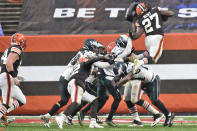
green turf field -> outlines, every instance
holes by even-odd
[[[83,125],[85,126],[81,126],[78,124],[76,119],[74,120],[74,124],[73,126],[69,126],[65,124],[64,124],[63,128],[65,129],[59,129],[53,118],[50,128],[47,128],[43,126],[38,117],[16,117],[16,121],[15,122],[10,124],[7,127],[3,126],[0,127],[0,130],[19,131],[44,131],[49,130],[53,131],[56,130],[75,131],[83,131],[81,130],[88,131],[98,130],[101,131],[125,131],[129,130],[138,131],[191,131],[189,130],[197,131],[197,117],[176,117],[173,127],[163,127],[163,124],[161,123],[155,126],[156,127],[151,127],[150,124],[152,122],[149,122],[145,121],[152,118],[148,117],[148,118],[143,117],[142,120],[144,120],[145,118],[144,127],[128,127],[128,126],[130,123],[125,122],[125,120],[130,120],[129,117],[115,117],[115,120],[121,121],[121,122],[116,124],[119,126],[115,127],[109,127],[108,125],[104,124],[103,123],[104,129],[90,129],[87,122]],[[103,120],[104,120],[104,118],[100,118]],[[28,122],[25,121],[28,120]],[[31,121],[32,119],[33,123]]]

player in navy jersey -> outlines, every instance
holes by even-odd
[[[2,92],[3,103],[0,106],[0,118],[2,118],[4,114],[13,110],[25,104],[26,104],[26,98],[19,87],[20,83],[18,77],[18,68],[21,64],[22,61],[21,54],[25,48],[26,46],[26,39],[24,35],[20,33],[16,33],[11,36],[11,46],[6,49],[3,54],[1,58],[1,64],[0,83],[0,88]],[[4,121],[5,123],[5,125],[7,125],[6,121]]]

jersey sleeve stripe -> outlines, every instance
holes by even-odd
[[[11,52],[14,52],[18,54],[19,56],[21,54],[21,50],[15,47],[12,47],[11,50]]]

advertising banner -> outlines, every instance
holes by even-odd
[[[28,34],[109,34],[126,33],[130,27],[130,23],[125,20],[125,16],[127,9],[132,1],[133,0],[71,0],[25,0],[24,3],[20,21],[18,31]],[[145,0],[151,3],[153,7],[159,6],[166,9],[173,10],[176,14],[165,23],[165,30],[167,33],[178,32],[197,32],[197,25],[196,21],[197,15],[197,7],[196,0]]]

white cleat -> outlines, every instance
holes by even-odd
[[[49,128],[50,128],[50,120],[51,116],[47,113],[48,114],[42,115],[41,114],[40,118],[43,122],[43,125]]]
[[[64,116],[60,115],[62,116],[58,116],[55,118],[59,128],[62,129],[63,129]]]
[[[101,126],[97,123],[95,122],[97,121],[90,121],[89,129],[90,128],[103,128],[105,127]]]
[[[154,116],[154,122],[150,125],[153,126],[157,125],[164,116],[164,114],[160,113],[155,115]]]

